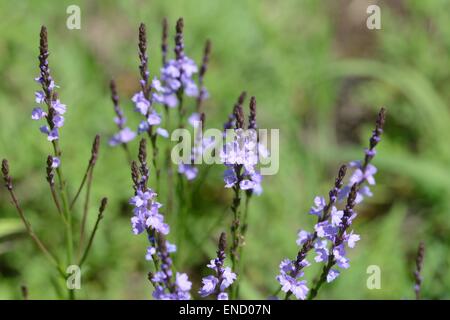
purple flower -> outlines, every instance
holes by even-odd
[[[141,91],[137,92],[139,93],[134,94],[132,98],[132,102],[134,102],[135,106],[135,110],[145,116],[147,115],[150,105],[150,101],[146,99],[143,92]]]
[[[334,205],[331,209],[331,220],[332,226],[339,226],[341,223],[344,212],[341,210],[337,210],[337,209]]]
[[[329,252],[327,246],[327,241],[325,240],[319,240],[314,244],[314,248],[317,255],[316,256],[314,259],[316,262],[320,262],[327,261],[328,259]]]
[[[330,270],[327,275],[327,283],[329,283],[336,279],[339,275],[340,273],[339,271],[334,269],[330,269]]]
[[[225,188],[230,188],[235,185],[238,180],[237,179],[234,169],[227,169],[226,171],[225,169],[224,176]]]
[[[320,222],[315,225],[315,230],[317,234],[318,237],[322,238],[333,239],[337,231],[337,228],[332,226],[329,222],[330,221],[322,221],[324,222]]]
[[[218,294],[217,299],[218,300],[229,300],[228,295],[226,292],[222,292]]]
[[[168,138],[169,137],[169,133],[166,129],[159,127],[156,129],[156,133],[161,136],[165,138]]]
[[[51,169],[52,168],[58,168],[60,165],[60,159],[57,157],[52,157]]]
[[[348,184],[352,185],[356,183],[359,184],[365,181],[366,181],[371,185],[375,185],[375,180],[373,176],[375,175],[377,171],[376,167],[370,164],[367,165],[363,173],[363,169],[360,161],[350,162],[350,167],[355,167],[356,169],[351,177]]]
[[[117,133],[109,140],[109,145],[114,146],[127,143],[132,140],[136,137],[136,133],[129,128],[127,127],[126,127],[122,129]]]
[[[59,114],[61,115],[65,113],[66,111],[66,105],[61,103],[59,99],[55,99],[57,100],[52,101],[52,106],[55,111]]]
[[[39,120],[46,117],[47,115],[47,114],[42,108],[38,107],[37,107],[33,109],[31,118],[34,120]]]
[[[59,128],[63,126],[64,124],[64,117],[58,114],[55,114],[53,117],[53,123],[56,128]]]
[[[305,274],[301,271],[296,271],[294,264],[290,259],[286,259],[281,262],[279,267],[280,273],[276,278],[279,283],[280,283],[282,291],[287,293],[290,292],[295,295],[297,299],[304,300],[309,290],[305,283],[308,283],[304,280],[299,280]]]
[[[154,111],[147,116],[147,121],[150,126],[152,126],[159,125],[161,122],[161,116]]]
[[[223,279],[220,286],[220,290],[223,291],[231,285],[237,277],[235,273],[233,273],[230,267],[226,267],[223,269],[223,273],[222,275]]]
[[[47,140],[50,141],[56,140],[59,138],[58,129],[56,128],[50,130],[48,126],[41,126],[40,129],[41,132],[47,135]]]
[[[230,267],[224,267],[225,258],[226,256],[225,252],[226,246],[226,234],[222,233],[220,237],[219,243],[219,247],[217,253],[217,258],[211,260],[207,267],[215,271],[215,275],[208,275],[202,279],[202,286],[198,293],[203,297],[208,296],[212,294],[216,294],[218,300],[228,300],[228,294],[224,295],[226,289],[235,281],[237,277],[235,273],[233,273]]]
[[[177,271],[176,276],[176,285],[179,290],[182,291],[187,292],[185,291],[190,291],[192,286],[192,282],[190,282],[186,273],[178,273]]]
[[[239,185],[241,190],[250,190],[254,188],[255,186],[255,182],[251,180],[245,179],[241,181]]]
[[[157,254],[156,253],[156,248],[151,246],[147,248],[147,252],[145,258],[146,260],[151,261],[153,260],[153,255]]]
[[[310,215],[311,214],[319,216],[321,215],[323,210],[326,205],[326,202],[324,197],[320,196],[316,196],[314,199],[314,202],[315,206],[311,207],[310,211]]]
[[[192,180],[196,178],[198,173],[198,168],[197,168],[193,165],[180,163],[178,166],[178,173],[183,174],[186,176],[187,180],[191,181]]]
[[[356,242],[360,240],[360,236],[356,234],[353,234],[353,230],[349,235],[345,234],[344,237],[345,241],[347,241],[348,247],[353,248],[355,247],[356,243]]]
[[[112,146],[120,145],[121,144],[125,144],[132,140],[136,137],[136,133],[129,128],[125,126],[126,122],[126,118],[124,117],[123,112],[119,105],[119,97],[117,93],[115,82],[112,80],[110,83],[111,94],[111,98],[113,102],[114,109],[116,116],[114,119],[114,121],[117,125],[119,132],[114,135],[109,141],[109,144]]]
[[[280,275],[276,277],[282,287],[281,290],[286,293],[290,291],[293,295],[294,294],[296,298],[302,300],[306,299],[306,296],[309,290],[305,283],[308,283],[304,280],[299,281],[292,277],[288,275]]]
[[[53,141],[59,139],[59,135],[58,128],[62,127],[64,123],[64,118],[62,115],[66,110],[66,105],[61,104],[55,91],[56,86],[51,76],[48,60],[49,53],[48,52],[48,47],[47,30],[44,25],[41,29],[40,38],[39,71],[39,76],[35,80],[41,85],[42,89],[35,92],[35,99],[36,103],[47,106],[47,112],[40,107],[36,107],[32,111],[31,119],[35,120],[46,119],[47,125],[39,127],[41,132],[47,135],[47,141]]]
[[[298,233],[298,237],[296,242],[299,246],[304,244],[305,243],[310,239],[311,239],[312,236],[313,235],[303,230],[300,230]]]
[[[216,289],[216,287],[219,281],[215,276],[209,275],[211,276],[207,276],[202,279],[202,286],[199,292],[199,294],[203,297],[209,296],[210,295],[214,293]]]
[[[198,113],[192,113],[190,117],[188,118],[188,122],[192,127],[197,128],[200,126],[200,114]]]
[[[36,91],[35,94],[35,99],[36,103],[41,104],[45,102],[45,95],[43,91]]]
[[[256,132],[255,130],[251,130],[235,129],[234,133],[233,140],[225,144],[220,154],[221,162],[225,164],[228,168],[224,174],[225,187],[228,188],[232,187],[238,182],[241,190],[251,190],[254,194],[258,195],[262,193],[262,186],[261,188],[262,177],[256,168],[257,164],[259,163],[260,155],[258,152],[258,144]],[[241,180],[237,180],[236,174],[229,171],[238,166],[242,166],[244,168]]]

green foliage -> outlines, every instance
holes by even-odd
[[[315,194],[326,194],[341,163],[362,157],[379,105],[387,106],[387,126],[374,164],[379,168],[375,196],[360,208],[355,228],[363,239],[351,254],[351,265],[334,284],[324,286],[319,296],[323,298],[350,299],[367,298],[412,298],[414,257],[419,240],[424,240],[427,247],[424,269],[423,297],[449,299],[450,283],[449,265],[450,159],[450,116],[449,41],[448,1],[399,1],[401,9],[382,1],[382,30],[368,31],[364,21],[346,33],[352,20],[337,17],[348,8],[329,1],[200,1],[4,1],[0,2],[0,157],[8,157],[17,193],[36,232],[53,247],[63,247],[64,239],[57,234],[64,229],[52,205],[45,179],[45,162],[50,146],[30,118],[36,84],[39,27],[44,23],[49,29],[50,64],[63,102],[69,106],[61,141],[65,173],[73,195],[86,167],[93,137],[98,132],[103,139],[95,174],[88,229],[92,228],[101,197],[106,196],[111,200],[84,271],[79,298],[150,299],[151,288],[145,277],[150,265],[144,259],[146,240],[131,234],[129,220],[131,213],[127,200],[132,193],[129,168],[122,150],[109,147],[106,142],[115,129],[108,89],[109,78],[117,79],[121,103],[131,124],[136,127],[139,119],[129,99],[138,88],[137,29],[141,20],[148,25],[151,74],[157,73],[160,66],[160,21],[167,15],[173,32],[175,20],[182,15],[185,19],[186,51],[199,62],[204,41],[208,37],[213,41],[213,54],[205,82],[212,96],[206,103],[207,127],[221,127],[239,93],[244,90],[257,97],[259,127],[280,129],[280,172],[265,179],[263,196],[252,199],[245,259],[245,276],[240,290],[243,298],[265,298],[277,289],[276,276],[279,260],[296,255],[295,235],[299,228],[310,229],[315,221],[307,213]],[[0,299],[20,298],[20,284],[28,284],[31,298],[59,299],[58,290],[62,284],[52,279],[53,271],[23,232],[3,187],[0,191]],[[223,188],[221,167],[215,166],[209,171],[207,180],[187,217],[176,264],[192,276],[196,289],[206,263],[216,250],[216,239],[221,230],[229,231],[231,191]],[[82,30],[66,29],[66,6],[79,3],[82,16]],[[367,290],[367,265],[379,265],[382,272],[382,290]],[[130,147],[134,156],[137,150],[136,141]],[[176,216],[167,217],[174,226]],[[312,270],[308,274],[311,280],[316,273]],[[175,241],[176,227],[171,235]]]

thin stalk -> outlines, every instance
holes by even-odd
[[[66,227],[67,249],[67,255],[68,265],[72,265],[73,254],[73,250],[72,219],[70,210],[68,202],[68,198],[61,164],[56,169],[59,183],[60,193],[62,201],[63,209],[67,222]],[[59,158],[61,155],[61,151],[57,140],[52,141],[54,149],[55,156]]]
[[[23,223],[28,234],[42,252],[47,259],[57,270],[65,278],[65,273],[61,267],[59,262],[55,256],[51,253],[40,239],[34,232],[29,222],[26,218],[13,189],[11,177],[9,175],[9,168],[7,160],[2,160],[2,170],[4,178],[6,183],[5,185],[10,195],[12,201]]]
[[[67,224],[67,221],[62,211],[54,186],[51,186],[50,184],[50,188],[52,196],[54,202],[58,212],[62,219],[65,224]]]
[[[71,202],[70,207],[71,211],[73,209],[74,205],[76,202],[87,180],[87,179],[92,167],[92,165],[90,162],[85,172],[81,183],[76,193],[76,194]]]
[[[245,237],[247,230],[248,226],[247,222],[248,218],[249,204],[251,197],[251,193],[247,192],[246,191],[246,196],[245,200],[243,218],[242,217],[243,222],[241,228],[241,233],[240,231],[242,243],[239,247],[239,251],[238,256],[239,254],[237,278],[242,278],[240,274],[243,274],[244,267],[243,260],[243,255],[244,251],[243,249],[245,245]],[[236,291],[236,297],[240,296],[239,295],[240,281],[236,281],[235,289]]]
[[[241,212],[240,208],[241,198],[241,190],[239,185],[242,178],[241,175],[242,165],[236,165],[234,168],[237,177],[237,181],[233,187],[234,195],[232,204],[231,209],[233,213],[233,219],[231,227],[232,243],[230,249],[230,256],[232,263],[232,269],[236,274],[239,278],[239,274],[237,273],[239,262],[240,257],[238,251],[240,244],[241,240],[240,229],[240,224]],[[231,289],[231,299],[236,299],[236,284]]]
[[[158,193],[160,190],[160,170],[158,166],[158,158],[159,150],[157,146],[157,135],[154,131],[153,133],[153,128],[151,125],[148,131],[148,135],[152,146],[152,163],[154,167],[156,174],[156,187],[155,189]]]
[[[167,198],[166,215],[170,217],[172,210],[173,212],[174,185],[173,172],[173,167],[171,159],[171,148],[170,141],[167,145],[166,152],[166,161],[167,179],[168,183],[167,190]],[[168,106],[165,105],[164,108],[165,112],[166,126],[167,130],[171,130],[170,115]]]
[[[87,180],[86,195],[86,196],[83,208],[83,213],[81,225],[80,229],[79,250],[79,254],[81,253],[81,249],[83,245],[85,234],[85,230],[86,224],[89,208],[89,204],[91,189],[93,177],[93,171],[94,167],[92,167],[92,168],[89,172]]]
[[[80,260],[79,264],[80,270],[82,266],[87,257],[91,247],[100,222],[103,218],[103,214],[107,204],[107,198],[103,198],[100,206],[99,211],[96,222],[90,236],[87,246],[84,251],[82,258]]]

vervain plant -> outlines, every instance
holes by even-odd
[[[150,77],[146,26],[142,23],[138,31],[139,90],[131,99],[141,119],[136,132],[126,126],[126,118],[120,105],[116,82],[110,81],[111,97],[118,131],[109,140],[109,145],[122,147],[131,166],[132,192],[129,202],[133,207],[131,222],[132,234],[144,234],[149,242],[144,257],[152,264],[148,279],[153,287],[153,298],[158,299],[183,300],[191,299],[192,283],[186,273],[178,272],[172,258],[180,247],[180,242],[172,243],[167,240],[174,235],[167,221],[171,214],[177,214],[176,234],[182,234],[187,228],[185,219],[189,212],[193,181],[199,177],[201,160],[207,150],[216,148],[218,158],[225,167],[223,178],[225,188],[232,189],[230,240],[228,245],[226,232],[221,233],[216,257],[206,266],[213,272],[202,278],[201,288],[194,291],[202,297],[213,297],[220,300],[239,299],[239,284],[245,274],[244,251],[248,227],[249,205],[253,195],[261,195],[263,190],[261,160],[269,156],[267,148],[260,140],[257,122],[257,104],[255,96],[250,97],[247,118],[244,111],[246,92],[240,94],[218,138],[203,138],[206,111],[203,104],[208,95],[204,82],[211,52],[211,41],[206,41],[200,68],[185,53],[183,36],[184,22],[181,17],[176,23],[175,34],[174,59],[168,58],[168,21],[163,19],[161,44],[162,66],[159,76]],[[342,270],[350,267],[346,249],[354,247],[361,237],[352,230],[352,224],[357,215],[355,209],[366,197],[373,196],[369,186],[375,185],[376,167],[372,164],[385,122],[385,109],[381,108],[363,160],[351,162],[340,167],[327,199],[317,196],[309,213],[317,217],[313,232],[299,231],[297,242],[299,249],[295,259],[284,259],[280,264],[276,279],[280,286],[275,296],[283,292],[286,300],[293,295],[298,299],[314,299],[323,285],[336,279]],[[45,170],[51,196],[65,229],[67,255],[65,265],[44,243],[34,231],[19,202],[13,186],[8,160],[2,160],[2,172],[6,187],[28,234],[65,281],[68,277],[63,267],[76,264],[81,268],[86,261],[107,204],[107,198],[102,199],[96,222],[88,239],[85,235],[94,170],[100,147],[100,135],[95,137],[86,171],[72,199],[62,171],[63,155],[59,142],[66,106],[60,102],[56,91],[57,87],[51,76],[48,60],[47,28],[42,27],[40,36],[39,75],[36,80],[43,88],[35,93],[37,103],[43,105],[32,110],[32,119],[47,122],[40,128],[52,145],[53,153],[47,156]],[[169,138],[171,109],[177,109],[178,121],[176,129],[185,129],[188,122],[196,134],[187,159],[172,164],[170,142],[165,153],[165,162],[160,159],[158,138]],[[314,250],[314,261],[322,265],[321,271],[309,288],[303,270],[310,265],[306,257]],[[420,298],[421,277],[424,249],[422,244],[419,249],[415,279],[416,298]],[[81,218],[74,220],[74,210],[83,190],[86,190]],[[140,134],[144,134],[140,138],[137,159],[133,159],[128,145]],[[172,178],[172,165],[176,165],[178,173],[176,187]],[[161,192],[162,181],[168,181],[165,194]],[[177,206],[173,206],[175,188],[177,195]],[[204,169],[204,175],[197,183],[201,184],[208,171]],[[69,288],[69,297],[74,299],[74,291]],[[227,254],[232,266],[225,266]],[[160,106],[164,111],[164,116],[157,110]],[[75,226],[79,226],[79,237],[75,231]],[[79,247],[76,255],[74,251],[75,243]],[[353,170],[346,182],[346,177],[349,170]],[[220,144],[219,138],[223,138],[226,143]],[[151,146],[151,155],[146,146]],[[151,169],[147,159],[151,158]],[[166,211],[163,202],[168,204]]]
[[[90,157],[86,171],[78,188],[73,198],[69,198],[67,186],[62,167],[63,153],[60,147],[60,131],[65,122],[66,105],[60,102],[57,92],[58,87],[51,76],[48,59],[49,55],[47,29],[43,25],[40,32],[39,61],[39,76],[34,79],[38,82],[42,89],[35,92],[35,102],[41,106],[33,108],[31,115],[32,120],[44,120],[46,124],[40,126],[40,131],[46,135],[48,140],[52,145],[53,154],[46,157],[46,179],[49,185],[51,196],[58,214],[64,226],[64,233],[66,240],[66,262],[62,262],[61,258],[56,256],[52,251],[34,231],[30,222],[21,206],[13,186],[8,160],[2,159],[2,171],[5,184],[14,205],[29,235],[50,263],[55,267],[62,279],[67,280],[71,274],[66,273],[66,267],[75,265],[81,268],[89,254],[95,235],[107,205],[107,198],[102,199],[97,219],[87,244],[84,243],[90,196],[94,168],[97,161],[100,144],[100,135],[96,136],[93,143]],[[82,212],[81,222],[76,225],[74,220],[75,206],[83,189],[87,189]],[[74,288],[67,284],[69,298],[73,299],[75,295]],[[75,237],[75,227],[79,227],[79,237]],[[74,245],[78,246],[78,253],[74,253]]]
[[[333,267],[337,266],[342,269],[350,268],[349,260],[346,256],[346,246],[353,249],[356,242],[360,240],[360,236],[349,230],[350,226],[357,215],[354,209],[355,205],[363,201],[364,197],[373,195],[366,183],[374,186],[375,180],[373,176],[378,170],[370,163],[377,152],[375,148],[380,141],[385,121],[385,109],[381,108],[377,119],[375,128],[369,141],[369,147],[365,151],[364,161],[353,161],[348,165],[355,169],[346,186],[343,188],[343,182],[347,169],[346,165],[341,166],[333,187],[330,191],[328,203],[324,197],[319,196],[314,199],[315,205],[310,209],[310,214],[318,216],[318,221],[315,226],[315,231],[310,233],[303,230],[299,231],[297,243],[301,247],[295,260],[284,259],[280,265],[280,274],[276,277],[281,286],[280,290],[286,292],[285,299],[289,298],[293,293],[297,299],[311,299],[315,298],[320,288],[325,282],[329,283],[335,280],[340,274],[340,270]],[[315,249],[316,255],[314,259],[317,263],[324,262],[322,271],[310,290],[307,286],[307,281],[302,279],[304,275],[303,269],[311,264],[305,258],[311,249]],[[337,201],[342,201],[346,198],[346,204],[343,210],[338,210],[335,205]]]

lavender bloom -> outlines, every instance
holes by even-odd
[[[365,157],[363,162],[359,161],[354,161],[350,162],[349,166],[355,169],[351,177],[347,186],[342,189],[339,195],[339,201],[343,201],[348,195],[353,184],[357,184],[359,188],[358,187],[357,195],[355,200],[357,204],[363,201],[364,197],[371,197],[372,193],[368,185],[362,185],[366,182],[370,185],[375,185],[375,181],[374,176],[378,169],[370,163],[376,154],[376,150],[375,148],[381,139],[381,135],[383,132],[383,128],[385,121],[385,109],[381,108],[376,121],[376,125],[369,142],[369,147],[365,151]]]
[[[224,267],[226,244],[226,234],[222,233],[220,237],[218,250],[217,253],[217,258],[211,260],[207,267],[215,271],[215,275],[211,275],[207,276],[202,279],[202,287],[199,291],[199,294],[204,297],[215,294],[218,300],[228,300],[228,294],[224,291],[235,281],[237,277],[235,273],[233,273],[229,267]]]
[[[256,167],[260,159],[265,154],[259,151],[265,149],[263,145],[259,143],[256,128],[256,98],[252,97],[250,103],[250,113],[248,130],[243,130],[244,118],[242,106],[246,95],[244,91],[240,96],[234,108],[234,115],[229,117],[229,121],[223,126],[226,130],[231,129],[231,126],[234,126],[232,141],[226,143],[221,151],[220,156],[221,162],[229,168],[224,171],[224,180],[226,189],[238,185],[240,189],[258,195],[262,193],[262,186],[261,188],[262,177]]]
[[[340,214],[333,205],[337,198],[338,193],[343,185],[343,181],[346,171],[346,167],[344,164],[340,169],[333,188],[329,191],[329,202],[325,203],[324,197],[315,197],[315,205],[310,211],[311,214],[318,216],[318,221],[315,226],[315,232],[311,234],[301,229],[298,234],[297,244],[300,248],[294,261],[287,259],[283,260],[280,265],[280,274],[276,277],[283,291],[286,292],[286,298],[293,294],[299,299],[305,299],[309,291],[306,285],[306,281],[301,280],[303,273],[302,269],[310,265],[306,258],[309,251],[314,249],[316,253],[314,260],[318,262],[328,261],[329,255],[328,245],[329,241],[334,239],[338,229],[339,228],[332,223],[337,221]],[[330,215],[332,216],[332,222],[329,221]],[[329,213],[330,207],[332,212]]]
[[[148,276],[155,287],[155,291],[153,293],[153,297],[158,300],[190,300],[190,291],[193,286],[186,273],[176,273],[174,278],[173,276],[172,267],[172,260],[169,254],[169,249],[167,246],[168,242],[161,235],[158,239],[157,247],[152,256],[156,256],[161,263],[160,270],[155,273]],[[170,250],[174,250],[173,245]]]
[[[150,245],[147,249],[145,259],[155,263],[156,273],[149,273],[149,279],[155,289],[152,296],[156,299],[167,300],[185,300],[190,299],[190,292],[192,284],[185,273],[177,273],[174,275],[172,271],[172,260],[170,257],[170,253],[176,252],[176,246],[167,241],[165,237],[169,232],[169,226],[164,221],[164,217],[158,210],[163,206],[156,199],[157,194],[148,187],[149,171],[146,160],[147,159],[146,140],[142,139],[140,142],[138,158],[139,158],[139,166],[134,160],[131,165],[132,179],[135,192],[133,197],[131,197],[129,202],[134,206],[134,215],[131,219],[132,229],[134,234],[147,233]]]
[[[119,132],[114,135],[109,141],[109,144],[112,146],[120,145],[121,144],[125,144],[132,140],[136,137],[136,133],[129,128],[125,126],[126,122],[126,118],[125,118],[122,110],[119,105],[119,97],[117,91],[115,82],[112,79],[110,83],[111,94],[111,98],[113,103],[114,109],[116,116],[114,120],[119,130]]]
[[[184,23],[181,17],[177,22],[176,28],[175,45],[175,58],[168,61],[164,61],[164,66],[161,68],[160,81],[156,79],[152,82],[156,91],[153,95],[153,99],[157,102],[171,108],[177,107],[179,103],[179,96],[183,94],[192,97],[199,97],[199,90],[193,78],[194,74],[198,73],[198,68],[194,61],[185,55],[184,51],[183,32]]]
[[[300,280],[304,275],[303,271],[297,272],[294,262],[288,259],[286,259],[281,262],[279,267],[280,273],[276,278],[281,286],[281,290],[286,293],[291,293],[295,295],[297,299],[304,300],[309,290],[306,285],[307,281],[305,280]]]
[[[346,206],[343,212],[342,221],[339,225],[338,231],[336,235],[333,239],[331,248],[332,256],[328,261],[327,267],[329,271],[325,278],[328,283],[339,277],[339,271],[330,268],[335,264],[339,267],[345,269],[349,268],[349,260],[346,256],[345,243],[352,249],[360,238],[360,235],[354,234],[352,230],[348,235],[347,231],[351,225],[353,220],[357,216],[353,209],[356,203],[357,191],[357,184],[355,183],[352,187],[348,197]]]
[[[205,150],[209,149],[215,142],[213,137],[207,138],[203,138],[203,134],[205,122],[205,114],[201,113],[198,117],[198,121],[191,119],[195,127],[200,127],[202,130],[198,130],[194,141],[194,145],[190,153],[190,161],[186,163],[180,162],[178,165],[178,173],[184,175],[189,181],[193,180],[197,177],[198,173],[198,168],[194,165],[200,162]]]
[[[198,173],[198,168],[191,164],[186,164],[180,163],[178,166],[178,173],[183,174],[187,177],[185,178],[190,181],[196,178]]]
[[[317,196],[314,198],[314,202],[315,206],[311,207],[310,211],[310,215],[311,214],[319,216],[321,215],[324,208],[325,208],[326,204],[325,198],[321,196]]]
[[[132,229],[134,234],[139,234],[147,230],[154,231],[163,235],[167,235],[170,229],[168,224],[164,223],[164,216],[158,211],[162,206],[162,204],[156,201],[157,194],[151,189],[147,187],[147,183],[149,176],[146,160],[146,140],[142,139],[140,143],[139,154],[140,168],[138,169],[137,165],[133,160],[132,167],[132,176],[134,184],[135,194],[129,201],[135,208],[133,209],[134,215],[131,219]]]
[[[59,130],[64,124],[64,117],[62,116],[66,111],[66,106],[60,102],[60,101],[55,90],[57,87],[51,76],[48,61],[49,52],[48,51],[48,45],[47,30],[45,26],[42,25],[40,35],[40,46],[39,63],[40,75],[34,79],[41,85],[42,90],[36,91],[35,94],[35,99],[36,103],[47,106],[47,112],[40,107],[36,107],[32,110],[31,117],[34,120],[39,120],[45,118],[48,124],[39,128],[41,132],[47,135],[47,141],[53,141],[59,139]]]
[[[143,132],[151,132],[152,127],[160,125],[162,121],[161,116],[153,109],[154,94],[152,91],[153,87],[158,90],[158,80],[150,81],[149,80],[148,62],[147,49],[146,27],[142,22],[139,29],[139,42],[138,46],[139,50],[139,57],[140,63],[139,67],[141,78],[140,82],[141,88],[140,92],[135,93],[131,100],[132,100],[135,105],[135,110],[144,116],[146,119],[139,124],[138,131],[139,134]],[[158,133],[162,136],[167,136],[164,132],[159,131]]]
[[[52,159],[51,164],[51,168],[55,168],[54,169],[59,167],[60,165],[60,159],[57,157],[51,157]]]

